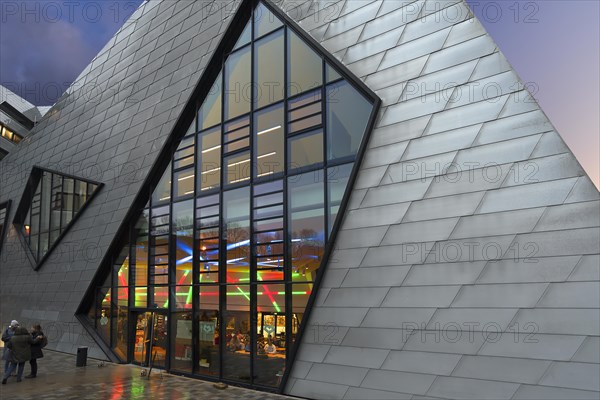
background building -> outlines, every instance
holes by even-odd
[[[150,358],[171,371],[310,398],[378,399],[419,398],[598,398],[600,353],[599,193],[468,7],[462,1],[364,1],[325,2],[186,2],[152,1],[144,3],[93,61],[24,142],[1,163],[0,204],[8,204],[0,260],[1,320],[41,321],[52,338],[50,348],[73,353],[79,345],[90,346],[92,356],[142,364]],[[155,338],[153,350],[142,345],[149,334]]]
[[[33,127],[36,122],[40,120],[50,107],[37,107],[22,98],[4,86],[0,85],[0,160],[4,158],[29,132]]]

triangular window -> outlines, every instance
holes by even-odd
[[[76,177],[70,176],[36,167],[34,167],[28,183],[26,191],[18,207],[14,223],[37,269],[43,261],[56,246],[60,239],[72,225],[100,188],[99,183]]]
[[[180,138],[169,155],[171,162],[154,172],[157,184],[143,190],[150,194],[148,204],[137,212],[139,219],[130,221],[127,236],[130,243],[112,252],[113,310],[96,307],[96,321],[104,314],[115,315],[126,303],[135,308],[140,326],[148,323],[140,310],[169,316],[172,347],[158,349],[158,354],[164,354],[172,370],[261,387],[278,387],[285,371],[321,267],[326,263],[326,250],[335,227],[340,225],[341,211],[360,148],[365,145],[367,128],[376,110],[374,97],[368,95],[326,55],[322,53],[268,6],[258,1],[251,15],[239,37],[227,39],[233,45],[216,61],[222,66],[204,99],[191,99],[199,105],[194,121],[187,131],[174,133]],[[145,348],[136,346],[124,360],[143,363]],[[118,329],[107,344],[118,354],[128,354],[118,339]],[[129,342],[144,343],[142,336]],[[123,282],[125,265],[129,281]]]

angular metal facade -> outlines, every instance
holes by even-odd
[[[311,0],[304,2],[283,1],[276,4],[381,98],[382,105],[339,233],[284,392],[301,397],[347,399],[456,398],[530,399],[547,398],[598,398],[600,390],[600,248],[599,193],[491,39],[463,1]],[[49,347],[73,353],[80,344],[92,346],[92,355],[103,356],[73,316],[142,184],[181,115],[239,3],[151,1],[143,4],[34,130],[1,164],[0,202],[19,200],[32,167],[38,165],[106,184],[62,241],[64,250],[47,260],[37,273],[32,270],[11,224],[4,241],[0,270],[2,324],[14,318],[50,325],[53,336]]]

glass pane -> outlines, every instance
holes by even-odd
[[[239,150],[246,149],[249,147],[250,143],[249,137],[247,137],[242,139],[226,144],[224,149],[225,153],[227,153],[234,152]]]
[[[152,202],[154,205],[166,202],[166,201],[170,200],[171,196],[170,197],[171,189],[171,166],[169,162],[169,165],[163,174],[152,195]]]
[[[256,147],[256,166],[255,177],[261,177],[284,171],[284,134],[283,125],[284,116],[283,103],[255,113],[255,117]]]
[[[274,218],[272,219],[263,220],[259,221],[255,221],[254,226],[256,231],[269,231],[283,229],[283,218]]]
[[[313,281],[316,276],[316,272],[320,265],[323,254],[325,237],[324,226],[324,184],[320,172],[313,172],[288,178],[288,198],[290,214],[290,245],[293,280],[306,281]]]
[[[218,258],[219,254],[218,245],[219,242],[218,237],[213,237],[202,241],[200,253],[200,261],[199,266],[200,270],[199,279],[199,283],[214,283],[218,282],[218,267],[219,263]],[[201,237],[211,235],[219,232],[215,230],[216,231],[206,234],[202,230]]]
[[[224,142],[227,143],[236,141],[243,138],[249,138],[250,134],[250,120],[249,116],[245,116],[238,119],[229,122],[225,124],[224,129]],[[225,152],[232,151],[226,149]]]
[[[189,137],[193,137],[192,134],[197,132],[197,120],[195,117],[194,119],[190,125],[185,135],[187,138],[182,141],[182,145],[186,140],[187,139],[189,139]],[[186,146],[180,145],[179,148],[182,148]]]
[[[273,181],[254,186],[254,195],[257,196],[264,194],[283,190],[283,180],[276,180],[278,181]]]
[[[52,203],[51,190],[51,179],[52,175],[48,173],[44,172],[41,183],[41,200],[40,209],[41,213],[40,232],[47,232],[49,229],[50,223],[51,201]],[[41,247],[42,249],[45,247]]]
[[[346,164],[344,165],[332,167],[327,170],[328,194],[328,230],[329,230],[328,234],[330,235],[338,213],[349,179],[352,170],[353,164]]]
[[[129,343],[128,336],[129,329],[128,324],[128,287],[121,287],[117,289],[118,299],[115,305],[116,309],[116,321],[113,320],[113,328],[115,332],[113,336],[114,340],[113,349],[118,357],[123,361],[127,361],[128,353],[128,347]]]
[[[198,114],[199,125],[199,129],[203,130],[213,126],[221,122],[222,94],[221,85],[222,87],[222,75],[220,72],[219,74],[209,92],[209,93],[201,107]]]
[[[323,81],[322,60],[303,40],[290,30],[288,30],[288,75],[289,95],[297,94],[318,86],[321,86]]]
[[[41,235],[40,233],[39,252],[38,259],[39,259],[44,256],[47,252],[49,248],[49,233],[42,233]]]
[[[297,336],[299,327],[306,311],[307,304],[312,291],[313,285],[312,283],[297,283],[292,285],[292,311],[291,315],[292,321],[292,331],[290,337],[290,344],[293,344]]]
[[[174,156],[174,169],[180,169],[180,168],[193,165],[194,161],[194,155],[195,151],[194,142],[195,136],[193,135],[183,139],[180,144]]]
[[[219,255],[220,231],[219,226],[220,222],[219,217],[219,194],[196,199],[197,213],[196,229],[199,248],[199,268],[200,274],[199,279],[200,283],[214,282],[218,282]]]
[[[254,212],[254,218],[257,219],[261,219],[277,217],[282,215],[283,213],[283,204],[278,206],[267,207],[258,209],[257,208]]]
[[[255,107],[259,108],[276,102],[282,100],[284,95],[284,60],[283,56],[284,50],[284,38],[283,29],[256,42],[255,47],[255,70],[254,87],[256,92],[254,101]]]
[[[301,131],[322,124],[322,110],[321,91],[317,90],[302,95],[295,98],[288,103],[289,110],[288,115],[289,127],[288,134]]]
[[[173,238],[175,245],[175,281],[176,285],[188,285],[192,283],[193,255],[193,227],[194,223],[193,216],[193,211],[194,204],[193,200],[186,201],[173,204],[172,229]]]
[[[168,342],[167,315],[155,313],[153,318],[154,338],[154,343],[152,349],[152,358],[153,360],[152,365],[157,368],[165,368],[166,362],[166,354],[169,343]]]
[[[289,133],[299,132],[313,127],[319,127],[322,123],[322,114],[317,114],[311,116],[294,121],[289,124]]]
[[[115,261],[114,270],[115,282],[112,284],[119,286],[129,286],[129,245],[126,245],[121,251],[118,258]]]
[[[218,127],[201,133],[198,141],[200,149],[199,154],[200,152],[198,171],[198,185],[201,191],[215,188],[220,186],[221,154],[221,131],[220,127]]]
[[[64,178],[63,195],[63,199],[62,222],[63,231],[73,218],[74,204],[74,180],[69,178]]]
[[[326,95],[328,150],[328,159],[333,159],[356,155],[365,132],[372,109],[372,105],[355,89],[345,80],[328,86]]]
[[[237,51],[229,56],[225,64],[225,119],[227,120],[241,115],[250,111],[251,83],[251,57],[250,46]]]
[[[60,227],[61,216],[62,202],[62,178],[57,175],[53,175],[52,187],[51,192],[50,217],[50,230],[58,230]],[[49,245],[53,244],[54,240],[51,240]]]
[[[250,369],[251,346],[250,341],[250,287],[247,285],[227,285],[227,298],[225,310],[225,338],[224,336],[226,350],[223,356],[223,378],[228,379],[245,382],[251,382]]]
[[[279,27],[283,26],[282,22],[263,4],[260,2],[254,11],[254,23],[255,39],[278,28]]]
[[[174,287],[175,291],[174,296],[175,294],[175,309],[182,310],[180,309],[187,310],[192,310],[193,290],[192,286],[187,286],[179,285]],[[189,281],[191,284],[192,276],[191,271],[189,274]]]
[[[250,160],[250,156],[249,152],[244,152],[242,154],[225,158],[225,161],[227,166],[226,173],[224,179],[226,184],[231,184],[238,183],[246,181],[250,179],[251,165]]]
[[[96,318],[96,328],[102,338],[108,343],[110,343],[110,331],[112,314],[111,313],[111,288],[109,287],[98,288],[96,300],[99,307],[97,311]]]
[[[146,360],[147,353],[148,347],[148,342],[150,339],[151,324],[150,319],[146,316],[150,313],[139,313],[134,321],[135,325],[135,340],[134,353],[133,358],[135,363],[142,365],[147,365]]]
[[[282,378],[285,366],[286,348],[286,338],[285,285],[279,284],[259,284],[257,288],[257,323],[256,330],[257,336],[255,366],[255,383],[273,387],[278,386]]]
[[[153,289],[153,300],[154,298],[153,308],[168,308],[168,286],[154,286]]]
[[[243,31],[235,45],[234,44],[233,50],[235,50],[249,43],[250,43],[252,34],[252,23],[250,20],[246,25]]]
[[[321,130],[293,137],[289,139],[290,145],[290,161],[289,169],[295,169],[323,162],[323,135]]]
[[[171,348],[171,369],[183,372],[192,373],[193,365],[193,336],[192,338],[193,327],[192,312],[173,312],[170,319],[171,327],[170,325],[172,339]]]
[[[134,279],[135,286],[146,286],[148,281],[148,239],[149,217],[149,210],[144,210],[137,222],[134,228],[135,245],[134,254],[135,258]],[[143,307],[146,301],[145,295],[146,294],[140,290],[136,290],[135,303],[136,307]],[[138,291],[140,295],[138,298]]]
[[[247,275],[249,273],[250,237],[250,187],[244,187],[239,189],[226,192],[223,195],[223,202],[224,236],[227,241],[227,274],[234,273]]]
[[[40,180],[36,192],[33,198],[31,206],[31,225],[30,229],[31,235],[39,235],[40,229],[40,223],[41,201],[41,192],[42,184]],[[34,240],[31,241],[32,247],[33,251]],[[35,241],[36,250],[37,249],[38,241]],[[34,249],[33,254],[38,254]]]
[[[199,295],[200,295],[199,324],[198,350],[199,354],[199,362],[197,367],[198,373],[204,375],[219,376],[219,312],[219,286],[200,286]]]
[[[181,171],[175,172],[174,177],[174,182],[173,189],[175,200],[182,197],[194,194],[194,183],[195,173],[193,168]]]
[[[146,286],[142,287],[135,287],[134,290],[134,307],[145,308],[148,306],[148,288],[149,287]]]
[[[283,230],[276,230],[272,231],[262,232],[255,235],[256,247],[256,256],[257,278],[259,281],[280,280],[284,280],[284,259],[283,255],[284,251],[284,237]]]
[[[74,213],[76,213],[80,210],[83,205],[87,200],[87,183],[80,181],[75,181],[75,185],[74,206]]]
[[[255,197],[254,207],[263,207],[283,203],[283,193],[281,192],[275,192],[277,193],[273,193]]]
[[[343,77],[333,68],[333,67],[328,64],[326,64],[326,73],[327,83],[329,83],[339,79]]]

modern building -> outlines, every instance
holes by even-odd
[[[462,0],[218,1],[161,1],[144,2],[22,143],[1,162],[0,204],[4,204],[0,271],[1,321],[41,322],[51,338],[49,348],[71,353],[86,345],[91,356],[166,369],[173,373],[314,399],[492,398],[497,399],[597,398],[600,393],[600,194],[495,44]]]
[[[0,85],[0,161],[21,142],[23,138],[28,135],[36,122],[40,120],[50,107],[37,107],[19,96],[3,85]]]

